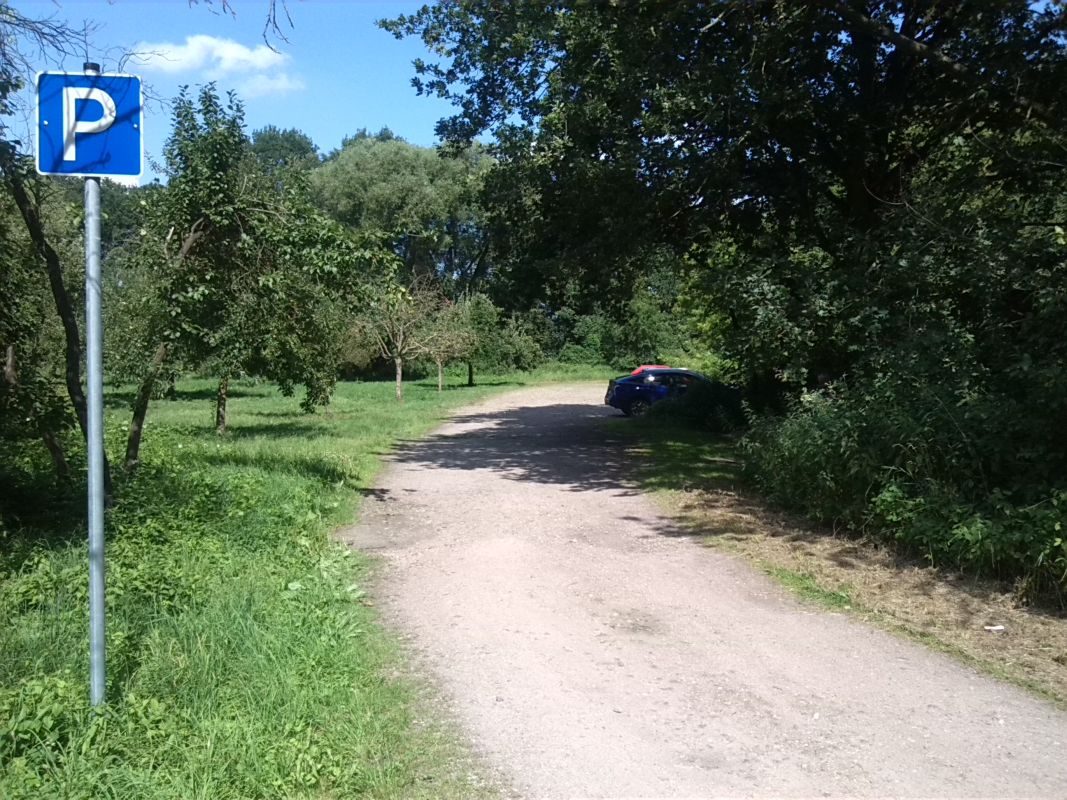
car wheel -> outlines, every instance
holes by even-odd
[[[631,402],[628,409],[628,415],[636,417],[641,416],[647,412],[650,407],[649,401],[639,399]]]

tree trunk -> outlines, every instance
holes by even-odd
[[[61,444],[54,432],[46,428],[42,425],[39,425],[39,431],[41,438],[51,457],[58,479],[67,483],[70,479],[70,470]]]
[[[403,362],[402,358],[396,357],[394,359],[396,371],[396,397],[398,402],[403,402]]]
[[[467,383],[467,387],[473,387],[475,384],[473,361],[467,361],[468,372]]]
[[[444,376],[443,378],[443,363],[440,359],[436,361],[437,366],[438,378],[438,393],[443,391]]]
[[[17,363],[14,345],[8,345],[6,349],[5,363],[3,372],[5,381],[13,388],[17,385],[18,380],[17,373]]]
[[[65,374],[67,391],[84,438],[87,442],[87,404],[81,381],[81,350],[80,335],[76,317],[63,281],[62,267],[58,254],[48,242],[37,209],[30,199],[16,165],[6,160],[3,166],[11,192],[38,254],[44,261],[57,312],[61,320],[65,338]],[[111,505],[112,487],[109,463],[105,452],[103,468],[105,503]]]
[[[222,435],[226,432],[227,418],[227,408],[228,388],[229,376],[221,378],[217,392],[215,421],[216,431],[217,435]]]
[[[139,462],[139,448],[142,436],[145,418],[151,396],[157,381],[159,372],[167,356],[168,346],[164,343],[159,346],[154,355],[147,374],[138,391],[133,410],[133,415],[127,441],[124,468],[131,471]]]

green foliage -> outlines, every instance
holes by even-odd
[[[626,305],[622,319],[607,330],[603,343],[602,357],[619,368],[645,363],[661,363],[668,352],[678,353],[683,350],[683,339],[679,323],[685,323],[672,313],[672,308],[665,308],[663,302],[648,291],[639,289]]]
[[[351,337],[354,347],[352,353],[366,353],[366,358],[378,357],[390,360],[397,359],[406,360],[427,354],[427,349],[436,332],[433,323],[438,313],[446,304],[445,296],[433,282],[419,279],[405,286],[393,277],[375,286],[369,303],[355,314]]]
[[[459,300],[464,309],[464,314],[470,327],[473,339],[468,359],[481,368],[492,368],[498,366],[502,360],[496,355],[495,350],[500,324],[500,309],[483,293],[466,293]]]
[[[289,171],[307,171],[319,163],[318,150],[312,139],[296,128],[280,129],[273,125],[268,125],[253,132],[251,138],[251,150],[262,167],[270,175],[283,176]]]
[[[446,300],[433,316],[431,320],[432,331],[426,349],[426,356],[437,365],[439,370],[439,377],[444,366],[469,356],[472,352],[476,343],[476,332],[470,314],[471,309],[468,303],[461,302],[457,303]]]
[[[519,315],[512,315],[506,319],[503,329],[499,335],[497,355],[499,368],[504,370],[515,369],[522,371],[530,371],[544,362],[545,356],[526,322]]]
[[[17,214],[5,198],[0,205],[0,283],[0,363],[0,438],[37,436],[41,428],[57,432],[74,422],[68,404],[63,394],[62,375],[62,335],[55,323],[46,277],[37,264],[35,255],[25,235],[15,223]]]
[[[999,472],[1003,454],[979,450],[988,439],[988,417],[944,402],[947,390],[916,381],[908,386],[881,384],[853,389],[839,383],[830,389],[804,394],[786,416],[762,418],[744,443],[748,469],[766,493],[823,521],[843,523],[900,542],[904,547],[936,564],[1002,578],[1021,577],[1020,593],[1028,597],[1067,590],[1067,557],[1061,533],[1065,522],[1064,491],[1053,482],[1019,481],[1014,468]]]
[[[249,374],[275,381],[287,396],[303,385],[306,410],[328,403],[342,357],[343,335],[351,308],[365,302],[367,284],[394,269],[391,258],[375,235],[350,232],[312,207],[297,164],[277,163],[263,167],[264,158],[287,159],[280,151],[306,153],[306,138],[292,131],[260,130],[260,149],[243,134],[243,108],[233,96],[225,105],[209,85],[194,100],[184,91],[175,103],[174,130],[166,146],[168,184],[145,197],[147,221],[140,240],[113,254],[122,275],[111,296],[119,334],[116,345],[117,376],[140,380],[159,344],[168,344],[170,368],[192,368],[224,377]]]
[[[243,107],[233,94],[224,105],[211,84],[201,89],[195,102],[184,88],[173,106],[174,127],[165,149],[167,188],[155,195],[147,213],[149,234],[145,241],[145,260],[155,267],[161,298],[162,339],[171,343],[191,366],[216,361],[224,376],[237,372],[258,320],[253,303],[258,274],[248,274],[251,219],[260,199],[253,193],[260,186],[248,180],[248,143],[243,130]],[[148,352],[156,343],[146,343]]]
[[[564,307],[555,314],[554,318],[535,312],[526,316],[527,319],[541,323],[540,339],[544,342],[543,347],[551,348],[550,352],[557,352],[559,360],[565,363],[586,364],[605,363],[604,354],[614,332],[611,321],[601,311],[583,315],[576,314],[571,308]],[[615,366],[613,358],[611,362]]]
[[[444,57],[438,62],[416,62],[416,86],[425,93],[453,99],[457,112],[438,126],[443,137],[462,143],[491,130],[499,162],[486,180],[503,292],[559,309],[577,297],[578,316],[605,311],[618,326],[607,354],[633,362],[688,351],[717,353],[716,372],[748,383],[750,403],[760,409],[791,406],[786,418],[761,421],[749,441],[750,466],[770,493],[821,518],[878,528],[943,564],[1020,577],[1032,588],[1063,586],[1054,498],[1067,489],[1067,345],[1062,335],[1067,259],[1063,236],[1067,191],[1062,86],[1067,79],[1064,5],[1013,1],[990,5],[953,0],[923,9],[904,3],[720,3],[712,15],[704,4],[640,2],[601,6],[441,2],[382,24],[395,35],[417,35]],[[578,331],[571,318],[562,346],[568,359],[583,358],[605,329]],[[672,304],[642,282],[660,266],[681,281]],[[690,321],[689,336],[671,342],[670,315],[680,312]]]
[[[850,396],[844,387],[837,386],[833,394],[826,392],[806,393],[798,399],[787,416],[758,419],[744,443],[746,466],[769,495],[783,504],[801,507],[822,521],[862,525],[868,496],[876,485],[885,463],[894,456],[893,439],[884,437],[896,421],[883,414],[845,414]],[[896,441],[908,440],[904,435]]]
[[[488,271],[488,252],[482,212],[477,199],[483,176],[491,161],[478,146],[456,153],[445,153],[433,148],[416,147],[396,137],[355,136],[311,175],[317,202],[335,219],[352,229],[383,232],[405,267],[405,280],[433,275],[453,298],[465,291],[475,290]]]
[[[693,355],[699,348],[685,333],[687,319],[672,306],[664,307],[664,302],[645,290],[639,290],[614,317],[602,310],[581,314],[566,305],[553,313],[544,306],[515,316],[546,357],[574,364],[608,364],[617,370],[630,369],[639,364],[660,363],[696,368],[696,364],[711,366],[717,376],[727,371],[721,360],[709,354],[702,357]]]
[[[0,200],[0,441],[10,439],[43,438],[56,446],[62,433],[77,421],[64,385],[66,376],[64,331],[59,320],[48,275],[9,190],[13,190],[16,180],[27,193],[33,193],[32,204],[42,229],[53,243],[58,258],[72,269],[68,282],[76,284],[83,258],[79,234],[80,214],[66,199],[61,189],[46,179],[31,176],[29,161],[13,157],[0,165],[3,169]],[[62,463],[56,463],[59,476],[66,477]]]
[[[1062,134],[1035,131],[1003,137],[990,134],[950,139],[913,178],[909,207],[889,216],[881,233],[865,237],[871,267],[862,305],[855,300],[858,289],[843,290],[839,278],[817,277],[801,316],[787,304],[760,302],[747,293],[737,316],[756,310],[778,324],[750,317],[737,328],[749,331],[739,348],[749,363],[796,364],[781,374],[799,383],[814,363],[829,371],[851,362],[850,390],[841,385],[825,397],[810,396],[783,421],[771,421],[753,444],[754,467],[765,484],[784,500],[823,518],[839,518],[854,525],[871,525],[939,563],[1007,577],[1021,576],[1027,593],[1063,589],[1066,570],[1057,540],[1060,512],[1053,500],[1065,490],[1067,441],[1058,420],[1064,415],[1065,349],[1059,332],[1067,254],[1052,222],[1064,215],[1065,174],[1040,168],[1041,152],[1062,142]],[[791,265],[755,273],[781,297],[796,270]],[[813,276],[831,269],[825,251],[813,272],[810,259],[792,261]],[[744,292],[735,280],[728,287]]]
[[[131,215],[135,230],[130,237],[114,243],[107,249],[102,272],[104,325],[106,330],[104,363],[108,378],[117,382],[135,382],[141,379],[161,338],[160,334],[170,322],[165,294],[167,273],[161,269],[162,249],[157,239],[148,236],[149,212],[159,200],[159,187],[143,192]],[[182,365],[176,357],[171,360],[171,371],[177,371]],[[106,187],[103,195],[108,196],[111,187]]]
[[[502,372],[514,370],[529,371],[541,366],[546,360],[538,325],[539,318],[534,314],[517,314],[504,315],[488,296],[480,293],[467,293],[460,298],[458,305],[470,338],[464,356],[472,375],[474,369]]]
[[[598,303],[583,307],[580,291],[571,291],[566,302],[558,307],[544,302],[517,314],[546,356],[566,363],[607,364],[619,370],[630,369],[640,363],[666,363],[693,368],[699,363],[713,362],[711,354],[699,355],[704,349],[690,335],[688,314],[680,303],[680,284],[672,270],[676,263],[663,252],[642,254],[641,260],[651,269],[636,280],[628,296],[616,304]]]
[[[365,303],[370,292],[369,283],[379,276],[393,273],[393,259],[374,236],[352,235],[313,208],[299,191],[288,192],[279,210],[284,215],[279,224],[263,224],[257,232],[258,262],[264,266],[253,301],[246,296],[244,301],[259,303],[261,326],[257,332],[262,346],[247,355],[242,366],[249,373],[275,381],[286,395],[293,394],[296,383],[305,386],[304,408],[308,411],[329,401],[343,355],[344,332],[353,307]]]

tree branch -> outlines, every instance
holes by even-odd
[[[860,32],[874,37],[883,42],[894,45],[908,54],[933,65],[944,74],[970,86],[981,86],[980,80],[969,68],[946,56],[941,52],[902,34],[889,25],[875,20],[855,10],[841,0],[825,0],[826,5],[844,19],[855,32]],[[1028,115],[1032,115],[1053,126],[1053,116],[1047,107],[1020,95],[1013,95],[1012,100],[1013,104]]]

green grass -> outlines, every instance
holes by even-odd
[[[624,438],[628,450],[636,456],[635,462],[638,466],[638,476],[644,488],[653,491],[682,491],[732,488],[741,481],[741,466],[733,439],[680,424],[673,424],[662,418],[643,417],[635,419],[611,419],[607,424],[610,431]]]
[[[243,383],[233,386],[228,435],[213,433],[211,382],[181,382],[177,399],[152,403],[139,470],[130,478],[116,474],[117,505],[108,515],[108,708],[95,716],[87,707],[87,603],[83,489],[58,489],[45,480],[47,465],[32,442],[4,463],[0,550],[0,794],[4,798],[197,798],[471,796],[478,793],[451,766],[446,733],[414,722],[414,688],[394,676],[404,671],[396,647],[378,625],[364,594],[369,566],[366,559],[332,542],[330,532],[354,518],[362,497],[372,490],[381,458],[397,441],[422,435],[451,408],[521,383],[602,377],[604,370],[552,368],[518,377],[480,377],[481,386],[438,392],[432,381],[408,384],[405,404],[396,404],[391,383],[341,384],[328,411],[303,416],[296,398],[283,398],[271,387]],[[108,451],[121,454],[128,420],[128,391],[108,393]]]
[[[835,610],[852,610],[853,602],[848,592],[830,590],[824,587],[811,575],[771,565],[763,565],[763,571],[801,599]]]

